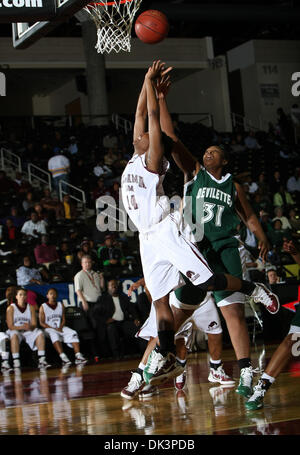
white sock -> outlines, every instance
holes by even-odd
[[[38,356],[40,357],[44,357],[45,355],[45,350],[38,350]]]
[[[222,360],[221,359],[217,360],[213,360],[210,356],[210,363],[217,364],[221,364],[222,362]]]
[[[180,358],[176,356],[176,360],[183,366],[187,365],[186,364],[186,359],[180,359]]]
[[[19,359],[19,353],[13,353],[12,355],[13,359]]]
[[[63,360],[68,360],[68,358],[64,352],[60,354],[60,358]]]
[[[2,352],[1,355],[3,361],[10,359],[9,358],[9,353],[7,352]]]
[[[146,367],[146,365],[141,362],[138,367],[140,369],[141,369],[143,372]]]
[[[75,356],[76,358],[81,357],[82,357],[82,356],[81,352],[79,352],[75,354]]]
[[[269,374],[263,373],[261,377],[261,379],[267,379],[270,383],[274,383],[275,382],[275,378],[271,376],[267,375]]]

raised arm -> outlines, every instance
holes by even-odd
[[[133,142],[135,142],[139,136],[143,134],[145,132],[145,128],[147,115],[147,97],[146,92],[145,81],[144,81],[138,100],[135,116],[135,120],[133,134]]]
[[[156,86],[157,95],[158,95],[160,115],[160,120],[161,130],[173,140],[174,144],[172,151],[172,156],[176,164],[183,173],[185,182],[191,180],[201,167],[200,163],[197,160],[184,145],[176,135],[171,117],[168,108],[166,98],[168,92],[171,84],[169,76],[158,79]]]

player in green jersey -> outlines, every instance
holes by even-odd
[[[157,89],[159,102],[161,130],[173,140],[172,156],[180,169],[184,172],[185,190],[185,201],[190,195],[191,219],[193,226],[204,225],[204,238],[198,245],[210,266],[217,273],[229,273],[234,276],[242,278],[242,268],[238,248],[237,227],[241,219],[257,238],[260,251],[260,256],[264,262],[270,247],[265,234],[253,210],[249,204],[241,185],[234,181],[231,174],[223,175],[224,167],[229,163],[223,148],[216,146],[211,146],[205,152],[203,158],[204,168],[186,148],[175,134],[171,118],[166,103],[166,96],[170,82],[158,84]],[[252,385],[253,371],[250,358],[250,341],[244,311],[244,294],[221,291],[214,293],[215,298],[225,319],[238,362],[240,370],[240,379],[237,392],[247,397],[252,394]],[[276,313],[279,309],[279,302],[261,301],[270,313]]]

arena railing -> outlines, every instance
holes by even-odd
[[[253,124],[252,120],[250,120],[243,116],[242,115],[231,112],[231,117],[233,130],[236,127],[242,127],[244,131],[250,130],[257,131],[262,130],[262,128],[257,126]],[[261,124],[261,120],[260,118],[260,122]]]
[[[51,175],[50,173],[35,165],[31,163],[29,163],[27,167],[29,183],[33,184],[32,183],[34,179],[35,179],[45,184],[49,187],[50,191],[52,190]],[[40,174],[39,176],[36,172],[37,170]]]
[[[16,171],[22,172],[22,168],[21,159],[19,156],[7,149],[3,147],[1,149],[1,167],[3,171],[6,167],[5,164],[8,163],[9,167],[13,167],[11,168],[18,170]]]
[[[116,113],[113,113],[111,119],[117,130],[121,129],[120,128],[124,130],[126,134],[131,131],[132,131],[133,127],[133,126],[132,122]]]

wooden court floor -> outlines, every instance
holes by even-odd
[[[208,359],[206,353],[189,354],[187,373],[187,386],[184,391],[176,392],[171,382],[161,387],[159,394],[146,401],[133,400],[129,401],[121,398],[120,391],[127,383],[131,375],[130,370],[137,367],[138,359],[123,360],[119,362],[108,361],[103,363],[81,367],[71,366],[66,373],[57,368],[48,369],[46,373],[38,370],[22,371],[20,375],[0,376],[0,435],[173,435],[300,435],[300,362],[293,362],[281,375],[266,395],[265,406],[262,410],[249,413],[244,407],[244,399],[235,392],[235,388],[224,388],[208,382]],[[264,368],[276,346],[258,346],[252,351],[253,367]],[[226,372],[237,379],[238,370],[232,349],[223,351],[223,359]],[[260,375],[256,374],[255,383]]]

